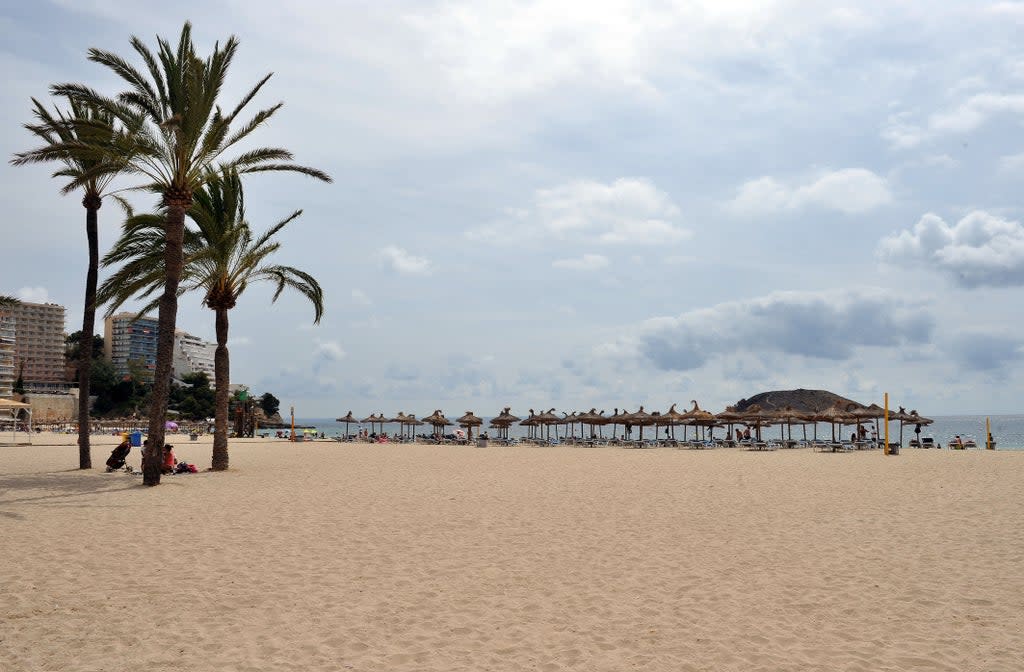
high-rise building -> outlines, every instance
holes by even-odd
[[[202,372],[207,374],[212,384],[214,378],[214,359],[216,344],[204,341],[198,337],[176,329],[173,362],[173,377],[180,380],[185,374]]]
[[[14,317],[14,354],[15,378],[21,377],[27,391],[42,392],[65,391],[70,387],[67,382],[64,362],[65,340],[65,306],[49,303],[43,304],[27,302],[19,302],[6,309]]]
[[[134,367],[146,380],[152,380],[155,370],[158,335],[158,319],[127,313],[120,313],[105,319],[104,332],[104,354],[113,366],[117,374],[123,376],[130,374]]]
[[[15,329],[16,321],[13,315],[9,309],[0,308],[0,398],[10,398],[13,394],[13,384],[16,378],[15,369],[15,343],[16,333]]]

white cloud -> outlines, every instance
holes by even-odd
[[[48,290],[43,287],[33,287],[28,286],[20,288],[17,292],[17,297],[22,301],[29,303],[47,303],[49,300]]]
[[[373,302],[365,292],[359,289],[351,289],[351,297],[354,302],[361,305],[367,306],[372,305]]]
[[[947,275],[958,285],[969,288],[985,286],[1024,286],[1024,227],[1018,222],[1010,221],[984,211],[973,211],[951,226],[936,214],[925,214],[911,229],[901,231],[880,240],[877,253],[881,259],[902,265],[917,264],[928,270],[937,270]]]
[[[851,168],[825,173],[810,183],[787,185],[772,177],[766,176],[746,182],[739,189],[737,195],[728,205],[728,209],[737,214],[752,215],[808,208],[816,208],[840,211],[847,214],[863,213],[889,203],[892,199],[886,180],[870,170],[859,168]]]
[[[1018,154],[1002,156],[999,160],[999,167],[1001,171],[1012,173],[1017,173],[1024,172],[1024,153],[1018,153]]]
[[[229,338],[228,347],[249,346],[252,342],[252,338],[245,336],[233,336]]]
[[[676,243],[690,236],[691,232],[678,226],[680,210],[669,195],[644,178],[627,177],[605,183],[589,180],[575,180],[552,188],[536,190],[531,206],[507,211],[512,223],[491,225],[467,232],[467,237],[474,240],[498,240],[510,229],[515,230],[517,237],[551,237],[561,239],[569,238],[618,245],[648,245]]]
[[[911,115],[905,111],[890,117],[881,135],[894,147],[900,149],[912,148],[928,140],[941,135],[971,132],[985,124],[991,119],[1001,114],[1019,115],[1024,113],[1024,94],[1005,94],[987,92],[971,95],[956,107],[931,114],[923,123],[910,121]]]
[[[972,96],[955,109],[930,115],[928,127],[934,132],[966,132],[974,130],[986,122],[992,117],[1001,113],[1010,113],[1018,115],[1024,112],[1024,94],[1007,95],[1001,94],[983,93]]]
[[[423,275],[431,273],[432,269],[432,264],[428,259],[412,255],[405,250],[394,246],[387,246],[380,251],[381,257],[396,271],[403,274],[414,274]]]
[[[585,254],[579,258],[557,260],[552,263],[552,267],[570,270],[585,271],[595,271],[607,267],[609,262],[605,256],[593,254]]]
[[[689,370],[702,367],[713,359],[734,357],[738,352],[777,354],[840,361],[848,359],[861,347],[901,347],[909,343],[924,343],[932,331],[932,318],[920,304],[900,300],[881,290],[858,291],[778,292],[751,300],[728,302],[670,317],[653,318],[641,324],[636,335],[598,347],[597,354],[620,356],[629,355],[648,361],[661,370]]]
[[[335,340],[327,340],[315,339],[316,346],[314,350],[314,355],[330,361],[335,361],[343,358],[346,354],[339,342]]]

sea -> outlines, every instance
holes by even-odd
[[[935,443],[945,446],[957,435],[975,440],[980,448],[984,447],[986,416],[990,422],[992,434],[999,450],[1024,450],[1024,415],[954,415],[950,416],[932,416],[933,424],[922,427],[921,438],[930,437]],[[296,418],[296,424],[311,428],[330,437],[341,436],[345,434],[345,424],[323,418]],[[832,438],[832,427],[827,424],[818,424],[816,428],[818,438]],[[522,438],[527,435],[528,427],[513,425],[508,433],[512,437]],[[762,429],[763,439],[779,437],[780,426]],[[903,426],[903,444],[914,438],[914,425]],[[899,439],[900,423],[892,422],[889,429],[891,442]],[[348,427],[349,434],[354,434],[361,429],[369,429],[369,425],[351,423]],[[791,432],[794,439],[803,438],[803,428],[794,425]],[[398,424],[384,424],[384,431],[390,434],[398,431]],[[417,428],[417,434],[430,433],[430,426],[422,425]],[[807,425],[806,431],[808,439],[814,436],[815,426]],[[612,428],[608,426],[602,428],[603,437],[610,437]],[[842,431],[847,437],[852,431],[851,426],[845,426]],[[676,437],[681,438],[682,427],[676,427]],[[487,428],[490,417],[484,417],[484,432]],[[721,437],[725,430],[715,429],[715,435]],[[559,426],[559,436],[564,436],[565,428]],[[576,424],[575,435],[580,436],[580,426]],[[617,435],[621,436],[623,427],[619,426]],[[649,436],[650,429],[645,429],[645,436]],[[449,427],[445,432],[452,432],[455,428]],[[492,437],[496,430],[490,430]],[[689,428],[691,438],[693,429]],[[634,429],[634,438],[638,433]]]

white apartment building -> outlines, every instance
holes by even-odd
[[[13,396],[13,384],[16,378],[15,357],[16,320],[11,313],[0,309],[0,398],[9,398]]]
[[[172,376],[179,380],[185,375],[191,373],[203,372],[207,374],[212,384],[214,379],[214,358],[217,344],[204,341],[198,337],[176,329],[175,334],[174,354],[172,366],[173,370]]]

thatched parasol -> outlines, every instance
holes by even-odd
[[[528,438],[536,438],[537,434],[537,428],[542,424],[538,418],[538,416],[532,408],[530,408],[528,417],[520,421],[519,425],[528,427]]]
[[[764,409],[759,404],[754,404],[746,409],[743,413],[743,421],[748,427],[751,426],[755,428],[756,437],[759,442],[761,439],[761,428],[772,424],[774,417],[772,412]]]
[[[716,415],[699,408],[697,400],[691,400],[693,408],[688,411],[684,414],[684,421],[686,425],[691,425],[695,427],[703,427],[713,428],[718,423],[718,419]],[[684,440],[685,438],[685,426],[684,428]]]
[[[624,409],[620,412],[618,408],[615,408],[612,416],[607,419],[608,423],[612,424],[613,428],[613,439],[616,438],[617,425],[621,424],[625,425],[628,421],[629,413]]]
[[[655,418],[651,414],[644,411],[644,407],[640,406],[639,410],[627,416],[625,420],[628,424],[640,426],[639,441],[643,441],[643,427],[655,424]]]
[[[577,419],[581,424],[587,424],[591,426],[591,439],[594,435],[594,428],[603,426],[609,422],[608,418],[604,417],[604,411],[597,412],[595,407],[588,411],[577,414]]]
[[[555,428],[555,439],[558,439],[557,425],[562,423],[563,420],[556,415],[554,407],[536,416],[536,418],[539,424],[546,427],[546,438],[550,440],[550,430],[553,425]]]
[[[804,426],[804,439],[806,439],[806,424],[814,422],[813,418],[804,413],[797,411],[790,406],[786,406],[785,408],[774,411],[774,420],[780,424],[780,434],[782,426],[785,426],[788,433],[788,439],[792,441],[792,424],[799,424]],[[781,436],[785,440],[786,436]]]
[[[850,411],[846,410],[841,407],[841,402],[837,402],[836,404],[825,409],[814,416],[816,420],[829,423],[832,427],[832,440],[835,441],[835,425],[839,425],[841,440],[842,429],[843,425],[856,421],[855,416],[851,415]]]
[[[728,431],[731,436],[733,433],[733,425],[736,424],[741,423],[743,415],[741,412],[737,411],[735,406],[728,406],[725,410],[717,414],[716,415],[716,420],[721,423],[725,423],[728,427]]]
[[[443,414],[439,408],[430,415],[423,418],[423,422],[432,425],[435,433],[443,436],[444,427],[452,424]]]
[[[351,410],[349,410],[346,415],[342,417],[336,418],[336,422],[345,422],[345,433],[347,439],[348,437],[348,431],[350,423],[357,423],[359,422],[353,415]]]
[[[472,435],[473,427],[478,427],[483,424],[483,420],[471,412],[473,411],[467,411],[465,415],[457,419],[456,421],[458,425],[467,429],[467,434],[468,440],[472,440]]]
[[[508,437],[509,429],[514,422],[517,422],[521,419],[510,413],[510,407],[505,407],[498,415],[491,419],[490,426],[499,429],[499,437],[507,439]]]

